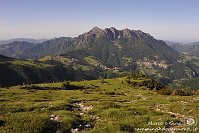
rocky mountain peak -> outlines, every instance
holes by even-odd
[[[112,40],[116,39],[119,35],[120,34],[118,30],[113,27],[108,28],[104,29],[105,35],[111,40]]]
[[[126,36],[131,36],[131,30],[130,30],[126,28],[122,30],[123,35]]]
[[[117,30],[116,28],[112,27],[103,29],[96,27],[95,27],[90,30],[90,31],[83,34],[79,36],[78,43],[78,44],[81,43],[81,44],[83,43],[87,43],[92,42],[97,38],[103,36],[107,37],[110,41],[115,41],[117,39],[122,37],[127,38],[135,38],[133,39],[137,38],[141,40],[141,38],[148,38],[152,39],[151,36],[145,33],[140,30],[131,30],[127,28],[126,28],[122,30]]]
[[[91,31],[90,29],[90,32],[95,33],[99,33],[103,31],[103,29],[101,29],[98,27],[94,27],[94,29],[93,27]]]
[[[99,27],[95,27],[93,28],[89,31],[83,34],[79,35],[77,40],[76,41],[77,44],[86,44],[90,42],[91,40],[91,42],[95,40],[95,38],[99,36],[103,33],[103,29],[97,28]]]
[[[118,30],[116,28],[112,27],[109,28],[111,32],[112,31],[114,33],[118,32]]]

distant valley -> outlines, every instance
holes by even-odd
[[[185,53],[191,55],[193,55],[199,57],[199,42],[193,42],[195,43],[183,44],[179,44],[177,43],[169,45],[175,50],[181,53]]]

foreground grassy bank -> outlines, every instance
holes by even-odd
[[[156,132],[168,132],[166,129],[172,130],[172,128],[176,130],[183,130],[174,132],[199,132],[199,125],[195,122],[194,124],[193,120],[199,119],[199,95],[185,96],[160,95],[155,90],[149,90],[145,87],[134,87],[126,83],[126,78],[115,79],[98,80],[75,82],[70,82],[71,88],[64,88],[63,83],[39,84],[32,88],[18,86],[10,87],[9,89],[3,88],[0,89],[0,132],[26,133],[71,132],[96,133],[101,132],[105,133],[136,132],[140,133],[149,132],[153,133]]]

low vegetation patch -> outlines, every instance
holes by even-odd
[[[137,74],[133,74],[129,76],[127,76],[126,81],[126,83],[134,87],[145,87],[149,89],[150,90],[160,90],[166,87],[162,84],[160,83],[159,83],[156,81],[152,79],[148,79],[142,75]]]
[[[164,95],[173,95],[186,96],[190,96],[194,94],[192,90],[188,89],[177,89],[165,88],[160,90],[159,89],[158,93]]]
[[[69,81],[66,81],[62,82],[62,83],[61,87],[65,90],[76,90],[87,89],[83,86],[81,86],[71,85]]]

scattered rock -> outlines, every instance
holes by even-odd
[[[127,96],[129,94],[124,93],[124,96]]]
[[[82,103],[84,102],[79,102],[81,103],[76,103],[76,104],[79,108],[79,110],[83,112],[87,112],[93,108],[93,105],[87,106]]]
[[[41,110],[45,110],[45,108],[41,108]]]
[[[87,124],[83,127],[87,128],[91,128],[91,125],[89,124]]]
[[[133,112],[133,115],[139,115],[139,112],[135,111],[137,112]]]
[[[173,127],[168,127],[170,128],[167,128],[168,133],[175,133]]]
[[[71,110],[72,113],[74,111],[75,113],[79,118],[84,117],[88,115],[90,116],[88,117],[90,117],[92,122],[90,123],[90,122],[86,122],[80,119],[81,120],[74,121],[72,125],[73,125],[71,131],[71,133],[76,133],[83,130],[88,130],[95,127],[93,126],[95,125],[91,124],[93,122],[95,122],[96,125],[97,123],[100,119],[99,117],[93,115],[89,115],[88,113],[88,110],[89,112],[92,108],[93,110],[93,105],[84,105],[86,104],[82,101],[79,101],[74,103],[76,105],[70,105],[74,107],[72,108],[76,108],[76,110]],[[52,115],[53,120],[54,120],[56,116]]]
[[[78,128],[74,128],[76,129],[71,129],[71,133],[78,133]]]
[[[199,101],[199,97],[195,97],[197,98],[193,98],[194,101]]]
[[[167,113],[176,118],[185,118],[185,116],[181,114],[172,112],[164,112]]]
[[[84,113],[80,113],[80,115],[84,115]]]
[[[188,102],[183,101],[179,101],[183,104],[187,104]]]
[[[59,118],[60,117],[53,114],[50,116],[50,120],[54,121],[58,121]]]
[[[158,109],[157,107],[156,111],[160,111],[159,107]]]

